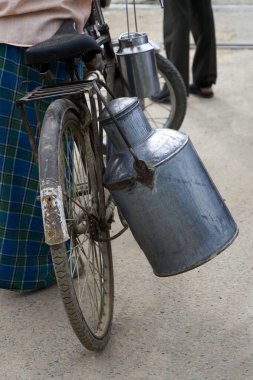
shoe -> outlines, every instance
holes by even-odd
[[[168,89],[164,88],[158,93],[158,94],[151,97],[151,98],[154,102],[161,103],[169,104],[170,102],[170,94]]]
[[[189,87],[189,93],[195,95],[199,96],[203,98],[211,98],[215,95],[214,94],[212,90],[208,91],[203,91],[203,89],[193,84],[190,84]]]

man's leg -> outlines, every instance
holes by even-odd
[[[217,74],[216,51],[215,29],[211,1],[209,0],[192,0],[192,14],[191,29],[196,45],[196,51],[194,57],[192,68],[194,85],[200,88],[209,88],[216,82]]]
[[[176,67],[180,73],[182,77],[187,89],[189,84],[189,41],[190,19],[190,0],[164,0],[164,21],[163,25],[164,41],[165,49],[167,57]]]

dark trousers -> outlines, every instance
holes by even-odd
[[[187,89],[189,84],[189,47],[190,31],[192,33],[196,46],[192,67],[193,83],[200,87],[208,87],[216,82],[217,74],[215,29],[212,9],[211,0],[164,0],[164,42],[167,58],[172,61],[180,73],[184,81]]]

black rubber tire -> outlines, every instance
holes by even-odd
[[[160,54],[156,54],[156,60],[158,72],[159,75],[163,76],[166,81],[169,88],[172,109],[167,123],[162,127],[178,130],[181,126],[185,116],[187,107],[187,94],[185,86],[183,80],[181,76],[176,68],[170,61]]]
[[[92,236],[88,216],[94,208],[94,203],[99,205],[97,212],[93,220],[105,220],[105,210],[104,197],[96,183],[92,183],[91,177],[97,181],[103,180],[95,165],[90,167],[92,160],[86,159],[87,153],[87,143],[82,132],[78,116],[70,109],[66,109],[70,102],[62,99],[56,101],[57,107],[50,106],[45,116],[42,129],[39,153],[41,181],[46,183],[53,170],[54,176],[48,180],[60,184],[63,196],[63,207],[70,240],[60,244],[50,245],[55,272],[63,303],[71,325],[80,342],[88,349],[94,351],[103,349],[107,343],[109,338],[113,313],[114,284],[113,277],[113,268],[111,246],[108,229],[104,224],[98,233],[100,239],[107,240],[102,242],[95,241]],[[49,129],[54,131],[56,144],[55,149],[51,149],[51,170],[43,169],[43,161],[47,165],[48,158],[43,156],[43,152],[47,153],[44,147],[49,146]],[[73,145],[71,141],[72,136],[76,146],[72,149],[77,149],[79,153],[75,158],[68,147]],[[66,180],[62,169],[66,167],[61,163],[70,155],[66,173]],[[92,295],[93,290],[95,300],[83,303],[83,299]],[[92,321],[94,311],[98,320]],[[93,285],[94,289],[90,288],[89,279]],[[69,187],[73,181],[73,189]],[[81,226],[81,232],[76,230]],[[91,313],[91,319],[86,317]],[[67,145],[63,144],[65,138]]]

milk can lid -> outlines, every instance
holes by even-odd
[[[113,115],[116,119],[119,119],[130,112],[132,110],[139,105],[139,101],[137,97],[123,97],[121,98],[113,99],[112,101],[108,102],[108,106]],[[107,109],[105,108],[104,108],[101,113],[99,120],[102,126],[109,123],[107,122],[111,122],[111,117]]]
[[[119,38],[119,44],[121,48],[138,46],[144,44],[148,43],[148,37],[146,33],[131,32],[127,33],[129,32],[122,34]]]

